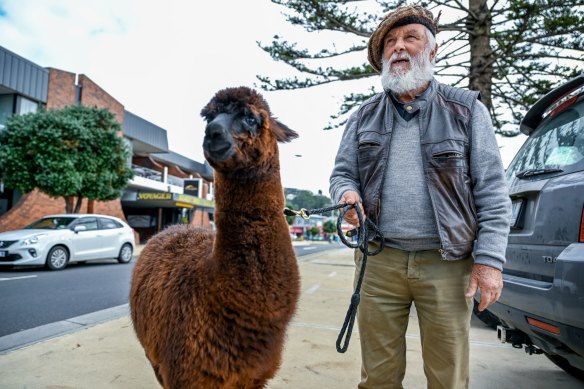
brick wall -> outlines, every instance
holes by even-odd
[[[48,94],[47,101],[47,109],[60,109],[75,103],[75,84],[76,74],[53,68],[49,68]]]
[[[121,126],[124,120],[124,106],[101,88],[85,75],[79,75],[78,83],[81,87],[81,92],[80,101],[81,105],[90,107],[95,106],[99,108],[108,108],[115,116]]]

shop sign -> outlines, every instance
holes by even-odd
[[[164,192],[166,193],[138,193],[137,198],[139,200],[168,200],[172,199],[172,193]]]
[[[202,179],[185,179],[183,185],[183,190],[185,194],[194,196],[199,198],[202,197],[202,189],[203,183]]]
[[[192,204],[200,206],[207,207],[211,208],[214,207],[214,203],[215,202],[204,199],[199,198],[186,194],[175,194],[174,199],[175,201]]]

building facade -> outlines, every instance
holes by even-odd
[[[127,221],[139,233],[141,242],[169,225],[180,223],[212,227],[214,203],[212,197],[213,174],[211,168],[206,164],[196,162],[169,150],[166,130],[124,109],[124,105],[109,94],[87,76],[53,68],[44,68],[0,46],[0,132],[4,127],[8,116],[35,112],[41,109],[59,109],[71,105],[81,105],[109,109],[122,126],[122,134],[131,150],[132,160],[128,161],[134,172],[134,178],[130,181],[122,199],[104,202],[83,201],[82,213],[96,213],[115,216]],[[5,187],[0,181],[0,232],[22,228],[44,215],[65,212],[64,200],[51,198],[37,190],[24,194],[15,189]]]

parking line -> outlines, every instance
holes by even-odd
[[[0,282],[3,281],[17,280],[22,279],[32,278],[36,278],[38,276],[36,275],[31,275],[27,276],[14,277],[8,278],[0,278]]]

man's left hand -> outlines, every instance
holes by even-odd
[[[469,286],[465,295],[466,298],[473,298],[477,290],[480,289],[480,303],[478,309],[482,311],[498,300],[501,294],[503,286],[502,273],[500,270],[486,265],[474,264],[470,276]]]

